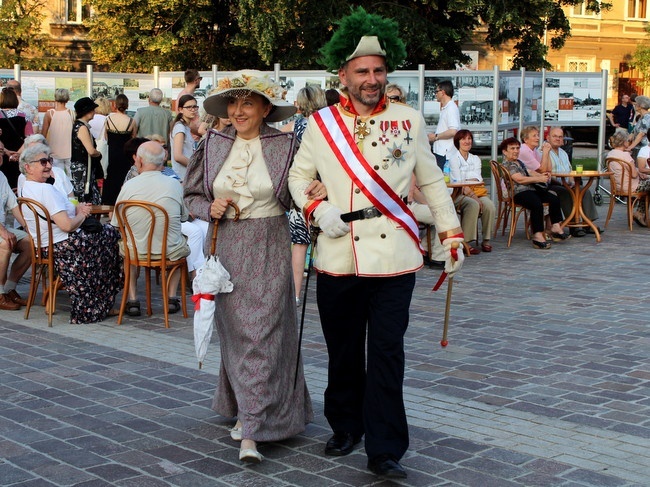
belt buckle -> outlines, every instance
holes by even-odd
[[[362,210],[364,219],[368,219],[380,216],[381,214],[379,210],[375,207],[367,207],[369,208],[365,208]]]

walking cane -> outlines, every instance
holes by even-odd
[[[299,369],[301,353],[301,344],[303,335],[305,314],[306,310],[306,300],[309,282],[313,265],[313,256],[319,229],[312,226],[311,229],[311,246],[309,254],[309,260],[307,273],[307,277],[305,282],[303,302],[302,303],[301,316],[299,332],[299,338],[296,362],[294,381],[294,391],[297,385],[297,378]]]
[[[440,343],[442,347],[446,347],[448,344],[448,340],[447,340],[451,299],[452,293],[453,281],[453,277],[451,277],[448,282],[448,286],[445,306],[445,310],[443,330],[443,334],[442,339]],[[434,287],[432,291],[436,291],[440,286],[446,277],[447,273],[443,271],[438,281]],[[451,243],[451,249],[458,249],[461,245],[456,241]]]

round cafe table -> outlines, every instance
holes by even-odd
[[[578,228],[588,227],[592,229],[595,235],[597,243],[601,241],[600,233],[597,226],[585,214],[582,203],[584,195],[593,183],[596,178],[611,176],[612,172],[602,171],[584,171],[580,172],[572,171],[571,172],[551,173],[552,177],[560,179],[563,185],[570,193],[572,197],[573,203],[572,211],[563,222],[563,226],[567,226],[573,228],[580,227]],[[570,179],[574,181],[573,187],[569,184]],[[584,184],[580,184],[584,181]]]

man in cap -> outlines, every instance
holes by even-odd
[[[404,370],[403,338],[408,325],[410,302],[415,283],[415,273],[423,264],[417,222],[405,203],[413,173],[426,199],[440,238],[446,250],[446,269],[451,276],[462,266],[462,256],[452,243],[462,244],[463,236],[454,206],[429,145],[422,116],[407,105],[388,103],[385,94],[388,71],[393,70],[405,58],[405,46],[397,36],[397,24],[359,8],[341,21],[339,29],[321,52],[329,71],[337,72],[343,87],[340,103],[313,113],[289,174],[289,186],[295,202],[304,209],[306,220],[320,227],[316,266],[319,313],[329,355],[328,384],[325,394],[325,415],[334,433],[324,449],[327,455],[348,455],[364,435],[369,470],[378,475],[404,479],[407,474],[399,462],[408,447],[408,429],[402,393]],[[328,201],[309,201],[303,191],[318,175],[328,190]]]

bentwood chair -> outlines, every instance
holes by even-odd
[[[54,262],[53,241],[48,237],[48,243],[44,244],[44,235],[52,236],[52,221],[49,213],[45,206],[35,200],[27,198],[17,198],[18,208],[24,220],[26,216],[33,216],[35,223],[35,236],[27,229],[28,235],[32,243],[32,272],[29,295],[27,301],[24,318],[28,320],[31,307],[35,300],[39,284],[42,280],[43,292],[42,305],[46,306],[46,312],[48,316],[48,326],[52,328],[52,319],[56,306],[56,292],[61,286],[61,282],[55,268]],[[42,227],[43,224],[47,230],[47,234]]]
[[[494,238],[502,224],[502,236],[504,235],[507,224],[507,220],[509,215],[510,207],[509,195],[507,194],[507,190],[501,174],[501,166],[495,159],[490,161],[491,170],[495,183],[495,187],[497,195],[498,206],[497,207],[497,218],[494,230]]]
[[[608,172],[613,172],[610,176],[610,190],[611,194],[609,208],[605,226],[607,227],[613,212],[614,207],[618,198],[624,199],[627,209],[627,219],[629,231],[633,230],[633,209],[637,202],[644,204],[645,209],[646,227],[650,221],[650,217],[648,210],[650,201],[647,193],[638,192],[632,191],[632,164],[623,160],[609,157],[606,161]],[[617,165],[621,168],[621,172],[620,185],[614,173]]]
[[[187,319],[186,286],[188,279],[187,261],[185,257],[175,260],[167,259],[167,241],[169,226],[169,215],[162,206],[148,201],[129,200],[116,202],[115,211],[120,232],[122,236],[122,247],[124,255],[124,285],[123,296],[118,317],[118,324],[121,324],[126,307],[130,282],[131,265],[137,268],[144,268],[145,272],[146,297],[147,301],[147,315],[152,316],[151,295],[151,270],[160,271],[160,276],[165,327],[169,329],[169,318],[168,285],[175,271],[181,272],[181,291],[180,296],[183,315]],[[133,223],[136,219],[141,223],[143,219],[147,222],[146,227],[148,231],[145,244],[139,243],[138,237],[142,237],[134,234]],[[155,230],[162,227],[162,240],[161,245],[154,241]],[[160,247],[160,253],[157,252]]]

